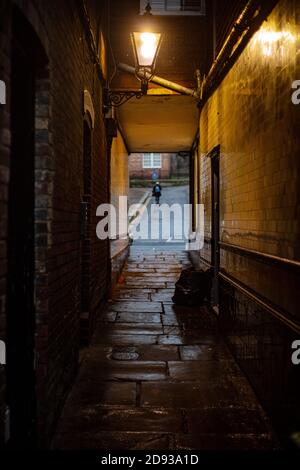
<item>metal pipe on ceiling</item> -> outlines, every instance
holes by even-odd
[[[152,76],[150,73],[146,72],[146,78],[152,80],[150,81],[165,88],[182,94],[191,96],[199,100],[199,95],[197,90],[188,88],[176,83],[155,75]],[[134,67],[128,65],[123,63],[118,63],[117,65],[118,69],[131,74],[136,75],[136,71]],[[143,78],[142,74],[140,78]]]

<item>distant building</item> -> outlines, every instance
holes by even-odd
[[[176,154],[166,153],[134,153],[129,156],[129,173],[131,178],[142,179],[168,179],[172,177],[188,176],[189,172],[189,162],[188,158],[181,157]]]
[[[157,175],[155,179],[166,179],[170,178],[171,174],[171,158],[172,154],[166,153],[134,153],[129,156],[129,171],[130,177],[134,178],[143,179],[152,179],[152,174],[153,176]]]

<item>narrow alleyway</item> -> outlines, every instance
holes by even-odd
[[[0,0],[0,468],[4,468],[2,451],[66,449],[115,450],[166,450],[279,449],[300,450],[300,238],[300,0],[78,0]],[[176,279],[189,264],[207,269],[206,306],[193,308],[175,306],[172,301]],[[278,453],[271,451],[266,457],[278,465]],[[229,455],[231,469],[236,462],[237,452]],[[261,464],[261,452],[253,453]],[[195,288],[204,287],[197,278]]]
[[[84,354],[77,380],[66,402],[53,444],[54,449],[125,449],[269,449],[276,446],[268,421],[250,386],[233,359],[227,348],[218,335],[216,320],[206,308],[191,308],[175,307],[171,300],[174,290],[174,284],[182,268],[190,265],[186,252],[149,252],[132,254],[111,303],[101,317],[91,345]]]
[[[151,196],[146,210],[138,220],[133,222],[138,226],[138,237],[134,241],[134,248],[143,250],[148,249],[152,250],[173,251],[184,250],[186,245],[189,222],[187,218],[184,218],[184,207],[189,201],[189,186],[175,186],[163,187],[160,202],[160,207],[156,204],[153,196]],[[175,210],[172,216],[168,217],[169,211],[176,206],[179,211],[179,217]],[[163,213],[163,206],[167,207],[167,212]],[[147,227],[145,232],[141,229],[142,225]],[[150,188],[150,196],[153,189]]]

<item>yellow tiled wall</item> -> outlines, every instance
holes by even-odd
[[[111,153],[111,184],[110,188],[111,194],[111,202],[115,207],[118,215],[119,205],[119,196],[128,196],[129,184],[128,161],[128,153],[121,134],[118,130],[118,137],[113,139]]]
[[[277,5],[268,19],[252,39],[236,63],[202,110],[200,121],[200,135],[199,164],[201,168],[200,186],[201,202],[205,204],[205,238],[211,238],[211,176],[210,161],[205,155],[215,146],[220,144],[220,240],[224,242],[290,259],[300,259],[300,190],[299,179],[300,157],[300,105],[296,106],[291,101],[293,80],[300,80],[300,2],[292,0],[282,0]],[[208,258],[209,253],[203,255]]]

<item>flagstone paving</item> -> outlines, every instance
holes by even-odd
[[[219,335],[216,318],[206,307],[189,308],[172,305],[174,285],[182,269],[190,265],[186,253],[174,252],[149,253],[145,252],[130,257],[114,296],[99,320],[91,345],[84,353],[77,379],[64,407],[53,443],[53,449],[137,450],[170,450],[272,449],[278,446],[266,416],[258,402],[252,389]]]

